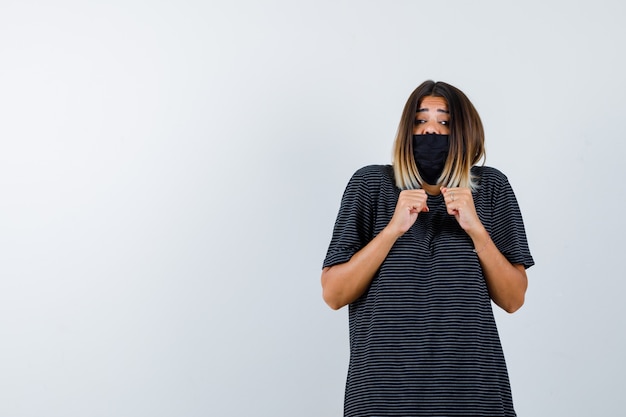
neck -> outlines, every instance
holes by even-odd
[[[422,187],[426,192],[427,194],[435,196],[440,194],[441,192],[440,187],[437,185],[433,185],[425,183],[424,184],[423,182]]]

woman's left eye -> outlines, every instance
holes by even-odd
[[[440,124],[444,125],[448,125],[450,123],[447,121],[440,121]]]

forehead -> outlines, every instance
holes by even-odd
[[[447,112],[448,108],[446,100],[442,97],[425,96],[421,101],[418,106],[418,112],[427,111],[442,111]]]

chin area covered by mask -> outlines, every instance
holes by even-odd
[[[413,135],[413,153],[415,162],[420,175],[427,184],[436,185],[438,180],[442,173],[449,153],[449,135],[430,134]]]

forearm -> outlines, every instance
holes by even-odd
[[[506,311],[512,313],[519,309],[523,305],[527,284],[527,278],[524,266],[511,264],[498,249],[491,240],[486,230],[483,230],[471,235],[483,272],[490,296],[495,303]]]
[[[387,227],[363,248],[352,256],[348,262],[327,267],[323,269],[321,278],[324,300],[330,307],[336,310],[356,300],[366,291],[377,271],[385,259],[399,235]]]

